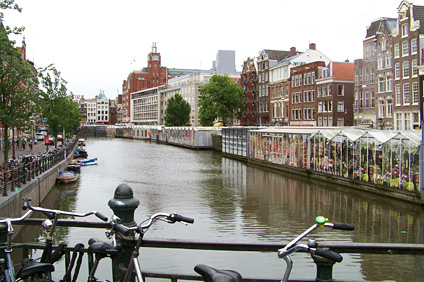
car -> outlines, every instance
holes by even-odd
[[[54,137],[52,136],[47,136],[45,139],[45,144],[48,145],[54,145]]]
[[[59,134],[58,136],[57,134],[57,140],[59,141],[63,141],[63,136]]]
[[[45,138],[44,134],[41,133],[37,133],[36,136],[36,140],[43,141]]]

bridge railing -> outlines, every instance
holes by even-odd
[[[157,248],[174,249],[195,250],[218,251],[255,252],[272,252],[276,253],[278,249],[283,248],[284,244],[269,244],[235,243],[200,242],[152,240],[144,240],[141,248]],[[328,248],[338,253],[359,254],[400,255],[413,255],[424,256],[424,244],[392,244],[360,243],[326,244],[319,244],[323,247]],[[181,280],[203,280],[200,276],[177,273],[165,273],[143,272],[144,277],[169,279],[174,282]],[[58,226],[89,228],[97,228],[108,229],[108,224],[104,223],[68,220],[58,220]],[[315,261],[317,272],[317,281],[338,281],[332,279],[332,264],[330,268],[326,263]],[[43,245],[32,243],[26,244],[16,244],[13,249],[21,249],[23,257],[27,257],[33,249],[43,249]],[[67,269],[69,265],[71,256],[75,249],[72,247],[66,247],[65,258],[62,262],[66,265],[63,269]],[[17,222],[14,224],[35,225],[41,225],[43,219],[27,219],[21,222]],[[277,282],[281,279],[261,279],[254,278],[244,278],[244,281],[271,282]],[[112,263],[115,273],[123,270],[118,267],[122,263],[117,256]],[[89,271],[93,266],[92,260],[88,259],[88,263]],[[87,247],[78,251],[90,254]],[[3,242],[0,229],[0,242]],[[305,279],[296,281],[310,281]]]

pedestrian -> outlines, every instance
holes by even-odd
[[[16,148],[20,149],[19,148],[19,137],[16,141]]]
[[[31,152],[33,148],[33,141],[31,138],[29,141],[29,145]]]
[[[22,142],[22,150],[25,150],[26,141],[25,137],[23,137]]]

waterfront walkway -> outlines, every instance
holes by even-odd
[[[17,157],[34,153],[42,153],[47,151],[44,141],[39,141],[38,143],[34,145],[32,150],[30,149],[28,144],[26,144],[26,146],[25,150],[17,149],[16,149],[15,153],[15,157]],[[1,151],[0,158],[0,164],[3,164],[4,160],[4,156],[3,151]],[[12,149],[10,149],[9,152],[9,159],[11,159],[13,155]],[[53,145],[49,145],[48,148],[49,149],[53,148],[55,146]]]

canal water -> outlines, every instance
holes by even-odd
[[[219,152],[201,151],[134,140],[116,139],[88,138],[85,145],[90,158],[98,157],[98,166],[82,167],[80,180],[77,185],[55,188],[45,205],[76,212],[99,211],[108,216],[113,215],[107,203],[114,195],[114,190],[120,183],[127,183],[132,189],[140,204],[135,213],[135,220],[139,223],[156,212],[174,212],[196,219],[193,225],[157,223],[145,235],[146,239],[164,239],[207,242],[287,243],[313,224],[316,215],[328,216],[330,222],[342,222],[355,225],[355,231],[335,231],[328,228],[316,230],[311,237],[322,243],[401,243],[424,244],[424,210],[418,206],[321,182],[313,182],[224,157]],[[146,248],[141,250],[140,260],[142,269],[146,271],[194,274],[193,267],[199,263],[208,264],[217,268],[235,269],[245,277],[282,278],[286,264],[273,253],[173,250]],[[370,281],[424,281],[424,258],[417,256],[393,255],[343,254],[344,260],[334,266],[333,278],[343,280]],[[86,244],[90,237],[105,238],[103,229],[61,228],[57,234],[59,239],[64,239],[71,245],[82,242]],[[315,279],[316,267],[307,254],[297,253],[292,256],[294,265],[291,278]],[[110,267],[106,259],[101,266],[98,277],[105,279],[110,275]]]

